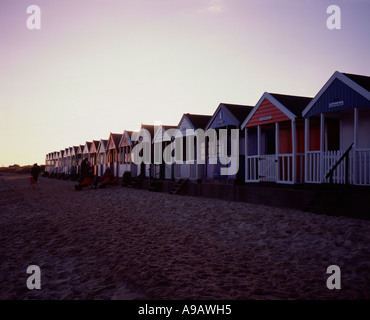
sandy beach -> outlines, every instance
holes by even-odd
[[[172,195],[116,186],[105,189],[74,190],[74,182],[44,178],[40,178],[40,190],[30,189],[27,175],[2,174],[0,180],[0,299],[125,299],[164,299],[168,300],[189,299],[233,299],[238,300],[261,299],[370,299],[370,222],[343,217],[332,217],[288,209],[211,199]],[[329,265],[338,265],[341,269],[341,290],[329,290],[326,285],[327,277],[326,270]],[[41,270],[41,290],[29,290],[25,284],[29,276],[26,272],[28,265],[38,265]]]

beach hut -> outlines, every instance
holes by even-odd
[[[50,166],[49,161],[50,153],[48,153],[47,155],[46,153],[45,160],[45,172],[50,172]]]
[[[116,177],[119,175],[119,161],[118,157],[119,151],[119,144],[122,137],[122,134],[112,133],[111,132],[108,139],[107,148],[107,162],[113,172]]]
[[[136,144],[138,142],[132,142],[131,138],[133,131],[129,131],[125,130],[122,135],[121,139],[119,143],[119,176],[121,176],[127,171],[131,173],[131,177],[136,177],[137,175],[137,167],[135,163],[134,164],[132,154],[132,149]]]
[[[305,154],[305,183],[322,183],[331,182],[341,184],[370,185],[370,77],[362,75],[343,73],[336,71],[302,112],[305,122],[305,139],[306,143]]]
[[[97,156],[97,152],[100,140],[93,140],[89,151],[90,163],[91,167],[93,168],[93,172],[94,176],[97,175],[98,175],[98,169]]]
[[[52,170],[53,175],[54,177],[56,173],[57,175],[58,161],[58,153],[59,152],[55,151],[52,153],[53,167],[53,172]]]
[[[92,143],[93,142],[90,142],[86,141],[86,142],[83,149],[82,156],[82,160],[86,159],[87,157],[89,163],[90,161],[90,150]]]
[[[155,127],[154,132],[154,136],[152,141],[153,147],[153,162],[150,171],[150,177],[156,179],[174,179],[173,165],[166,163],[163,157],[164,152],[166,147],[173,141],[174,137],[174,132],[177,126],[165,125],[159,125]],[[168,156],[171,157],[171,155]]]
[[[79,145],[77,151],[76,161],[77,163],[77,168],[76,173],[79,175],[81,172],[81,164],[83,159],[83,155],[84,145]]]
[[[72,147],[71,156],[71,175],[75,176],[77,173],[77,158],[78,146],[74,146]]]
[[[63,174],[64,172],[65,164],[65,160],[64,156],[65,150],[60,150],[59,153],[58,160],[59,164],[58,169],[58,174]]]
[[[54,175],[56,168],[56,153],[55,151],[50,154],[50,169],[49,173],[53,173]]]
[[[68,149],[67,160],[67,174],[70,175],[71,175],[72,171],[72,153],[73,149],[72,147],[68,147],[70,148],[66,148]]]
[[[206,178],[217,179],[223,178],[226,179],[243,179],[244,175],[244,130],[240,131],[240,127],[244,119],[246,118],[253,108],[252,106],[239,105],[222,103],[221,102],[206,127],[206,132],[213,128],[217,134],[216,139],[211,136],[205,146],[206,170]],[[227,129],[227,145],[223,145],[222,141],[220,138],[220,129]],[[230,164],[223,164],[220,158],[223,153],[228,156]],[[232,154],[232,146],[237,144],[239,149],[237,153]],[[238,137],[232,138],[232,131],[233,129],[238,132]],[[226,175],[221,172],[227,168],[231,168],[230,173]],[[233,168],[235,165],[238,167]]]
[[[154,159],[153,155],[154,153],[152,141],[155,131],[155,125],[149,125],[141,124],[141,127],[138,132],[133,132],[131,136],[132,142],[136,144],[132,151],[139,151],[137,152],[133,152],[133,161],[137,166],[137,175],[144,177],[150,177],[150,169],[153,163]],[[144,152],[144,146],[146,146],[148,150],[148,163],[144,163],[144,159],[143,158],[147,156]]]
[[[97,174],[98,176],[102,176],[104,173],[106,169],[107,163],[107,148],[106,148],[108,141],[107,139],[101,139],[99,142],[97,150],[97,165],[98,169]]]
[[[197,158],[198,156],[197,151],[197,142],[196,130],[204,130],[212,117],[211,115],[205,115],[193,114],[185,113],[182,117],[177,127],[177,129],[181,135],[180,137],[176,137],[176,139],[182,139],[181,145],[183,146],[183,150],[182,157],[183,155],[182,164],[176,161],[174,165],[174,179],[189,179],[193,180],[197,179],[201,179],[205,177],[205,163],[198,163]]]
[[[246,152],[245,162],[245,182],[273,182],[291,184],[304,182],[304,120],[300,114],[313,98],[307,97],[297,96],[269,93],[265,92],[251,112],[242,124],[242,128],[245,128],[246,144],[245,148]]]
[[[63,157],[63,171],[64,175],[68,174],[69,166],[68,168],[69,152],[69,148],[65,148],[64,150]]]

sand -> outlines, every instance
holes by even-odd
[[[304,212],[297,210],[202,198],[157,193],[117,186],[105,189],[74,191],[74,182],[44,178],[40,178],[40,190],[30,189],[27,175],[1,175],[0,183],[0,299],[124,299],[164,299],[168,300],[189,299],[243,300],[256,299],[370,299],[370,222],[343,217],[332,217]],[[329,265],[338,265],[341,269],[341,290],[329,290],[326,285],[327,277],[326,270]],[[28,265],[38,265],[41,270],[41,290],[29,290],[25,284],[29,276],[26,272]]]

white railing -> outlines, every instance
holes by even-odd
[[[356,172],[355,174],[356,178],[354,183],[358,185],[370,185],[370,149],[358,149],[355,151],[356,167]]]
[[[323,158],[323,168],[324,168],[322,180],[326,183],[330,182],[329,178],[326,179],[326,176],[331,169],[333,168],[336,163],[345,152],[346,151],[339,150],[337,151],[328,151],[324,153]],[[348,160],[343,160],[334,171],[332,178],[333,183],[340,184],[345,184],[346,166],[346,161]],[[353,184],[353,153],[351,150],[348,156],[349,165],[348,163],[348,183]]]
[[[321,181],[320,160],[320,151],[310,151],[306,153],[307,161],[307,175],[305,181],[305,182],[310,183],[320,183]]]
[[[307,160],[307,175],[305,181],[307,183],[329,183],[331,178],[326,178],[326,176],[345,152],[345,150],[338,150],[336,151],[327,151],[322,153],[322,159],[320,151],[310,151],[306,154]],[[359,155],[357,150],[357,176],[358,184],[370,184],[370,177],[368,172],[367,175],[369,176],[363,175],[367,167],[367,173],[369,170],[370,150],[364,150],[365,154]],[[333,172],[332,182],[336,184],[346,184],[346,159],[344,159]],[[355,166],[354,159],[354,152],[352,149],[348,155],[348,184],[354,184],[354,178],[355,174],[354,170]]]
[[[268,155],[261,155],[259,159],[259,175],[260,181],[275,182],[277,181],[276,168],[276,156],[275,154],[272,154]]]
[[[293,183],[293,158],[292,154],[280,154],[278,157],[278,177],[277,181],[283,183]]]
[[[246,181],[249,182],[258,182],[259,180],[258,168],[259,156],[257,155],[253,155],[255,156],[247,156],[246,159]]]

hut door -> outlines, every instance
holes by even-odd
[[[261,154],[259,159],[259,163],[258,167],[259,171],[259,177],[260,181],[264,181],[275,182],[276,180],[276,166],[277,166],[275,150],[275,129],[266,128],[262,130],[261,149]]]
[[[327,151],[335,151],[340,149],[340,126],[339,119],[335,119],[329,118],[327,119],[326,128],[326,141]]]
[[[277,163],[276,156],[275,154],[270,154],[268,155],[261,155],[259,159],[259,167],[258,165],[259,173],[259,177],[260,181],[276,182],[276,167]]]

